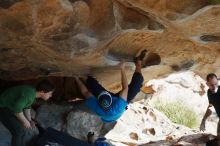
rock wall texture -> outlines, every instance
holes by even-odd
[[[116,0],[4,0],[0,0],[0,79],[7,80],[28,80],[37,79],[40,77],[49,77],[58,86],[57,97],[72,97],[73,93],[77,92],[71,77],[75,75],[94,74],[106,88],[116,91],[120,88],[120,73],[117,65],[122,58],[127,61],[126,73],[127,73],[129,80],[134,70],[133,57],[143,49],[147,49],[148,53],[144,59],[144,67],[142,70],[146,84],[149,79],[162,78],[172,73],[188,70],[195,72],[195,76],[199,75],[204,78],[208,72],[213,72],[220,76],[220,5],[213,5],[207,0]],[[112,130],[106,136],[114,145],[129,145],[144,144],[154,140],[148,145],[160,145],[165,144],[170,145],[205,144],[205,140],[213,136],[210,135],[197,134],[192,130],[172,123],[164,115],[144,104],[134,103],[130,107]],[[38,110],[37,118],[43,127],[53,127],[59,130],[63,130],[76,137],[85,140],[85,136],[88,131],[96,131],[97,137],[103,134],[101,121],[94,115],[82,110],[81,112],[77,107],[72,111],[72,106],[49,105],[44,105]],[[164,83],[174,84],[178,83],[175,88],[180,86],[186,89],[187,93],[192,92],[196,94],[195,98],[203,95],[205,87],[185,86],[188,80],[177,80],[168,78]],[[142,91],[156,92],[153,96],[161,98],[157,92],[166,93],[166,88],[157,88],[160,82],[152,82],[152,88],[144,87]],[[8,136],[3,145],[9,144],[10,136]],[[134,116],[137,120],[137,123],[130,121]],[[85,121],[93,121],[87,127]],[[77,128],[75,126],[80,127],[78,131],[70,131]],[[161,122],[164,123],[166,127],[157,124]],[[201,105],[207,104],[205,98]],[[190,136],[183,136],[186,134],[193,134]],[[7,130],[2,131],[8,134]],[[201,81],[201,85],[206,84]],[[5,85],[1,81],[0,85]],[[86,117],[77,121],[81,117]],[[120,128],[125,126],[125,130]],[[126,132],[122,136],[121,132]],[[57,112],[53,113],[55,108]]]
[[[82,74],[94,74],[107,85],[113,86],[111,82],[117,75],[117,69],[115,66],[121,58],[131,63],[133,57],[142,49],[147,48],[148,54],[145,59],[145,66],[154,65],[143,69],[146,80],[163,76],[177,71],[186,70],[193,70],[204,77],[209,72],[214,72],[220,75],[219,65],[219,58],[220,52],[219,48],[220,38],[219,30],[220,12],[220,5],[212,5],[206,0],[199,0],[195,1],[187,0],[183,1],[179,0],[93,0],[55,0],[51,1],[45,0],[14,0],[10,1],[2,0],[0,6],[0,78],[13,80],[30,79],[48,76],[70,76]],[[128,64],[128,74],[132,72],[132,68],[133,64]],[[105,78],[111,76],[108,80]]]

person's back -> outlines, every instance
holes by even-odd
[[[36,93],[36,89],[30,86],[24,85],[20,85],[22,86],[18,86],[10,88],[6,90],[2,93],[1,92],[0,99],[0,107],[5,108],[7,108],[14,112],[20,112],[24,109],[22,108],[27,108],[31,106],[31,104],[35,101]]]
[[[105,110],[100,106],[96,97],[94,96],[90,97],[86,100],[86,105],[94,112],[98,114],[101,118],[103,122],[110,122],[115,121],[119,118],[120,118],[123,113],[124,112],[127,105],[128,105],[127,100],[126,102],[123,98],[117,97],[112,96],[112,102],[111,106],[107,109]]]
[[[208,90],[207,94],[209,102],[209,103],[213,105],[218,116],[219,118],[220,116],[220,86],[218,86],[216,93],[212,93],[210,89]]]

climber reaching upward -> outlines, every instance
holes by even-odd
[[[125,63],[123,62],[120,63],[121,74],[121,78],[122,90],[115,94],[108,91],[102,86],[99,83],[96,79],[90,76],[84,77],[85,78],[80,78],[76,77],[75,79],[78,86],[81,92],[86,99],[86,105],[93,111],[99,115],[104,122],[111,122],[115,121],[121,117],[127,106],[130,102],[137,94],[142,86],[144,80],[141,71],[142,61],[147,51],[148,50],[143,50],[140,54],[139,56],[134,58],[135,68],[136,66],[135,71],[132,77],[132,79],[129,85],[128,86],[127,79],[125,72]]]

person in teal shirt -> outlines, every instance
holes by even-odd
[[[142,86],[144,79],[141,72],[142,65],[142,61],[147,51],[148,50],[143,50],[139,56],[134,58],[135,68],[136,66],[135,71],[132,77],[132,79],[129,85],[128,85],[126,76],[125,71],[125,65],[123,61],[120,65],[121,73],[121,82],[122,90],[115,94],[108,91],[101,85],[100,85],[96,79],[90,76],[78,78],[79,77],[75,77],[76,82],[82,94],[86,99],[86,100],[85,104],[94,112],[100,117],[103,122],[107,123],[114,122],[120,118],[125,110],[130,101],[134,99],[134,98],[140,90]]]
[[[12,136],[12,145],[15,146],[25,146],[25,138],[26,130],[24,129],[32,129],[36,128],[34,123],[31,118],[31,114],[30,109],[31,106],[37,98],[40,98],[44,100],[48,100],[51,97],[54,90],[54,86],[48,81],[47,80],[43,80],[37,84],[36,88],[27,85],[23,85],[10,88],[4,91],[0,96],[0,122],[2,122],[5,127],[11,132]]]

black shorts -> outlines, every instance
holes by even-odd
[[[127,101],[128,103],[139,93],[143,83],[144,79],[141,73],[137,72],[135,72],[132,77],[131,81],[129,85]],[[98,97],[101,92],[103,91],[107,91],[96,79],[90,76],[88,76],[88,77],[85,84],[86,84],[86,85],[88,89],[94,96]],[[108,91],[112,96],[119,97],[119,92],[115,94]]]

